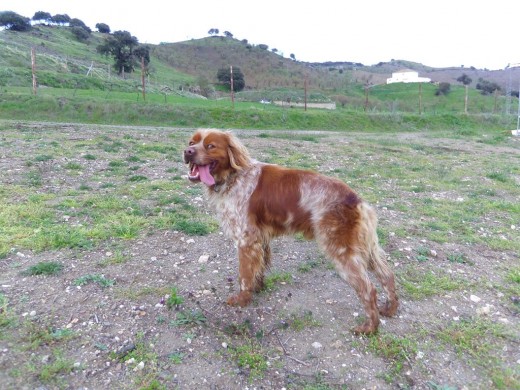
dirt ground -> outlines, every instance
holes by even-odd
[[[236,249],[218,230],[206,235],[191,235],[175,229],[146,229],[135,238],[102,240],[89,249],[71,248],[40,251],[15,246],[0,262],[0,290],[5,302],[0,313],[10,318],[9,324],[0,328],[0,387],[4,389],[257,389],[464,389],[519,388],[520,344],[518,297],[502,289],[509,271],[519,267],[518,251],[467,244],[459,240],[436,242],[427,238],[410,222],[405,208],[386,207],[384,197],[390,194],[405,205],[424,193],[399,191],[380,171],[371,180],[380,182],[380,188],[354,188],[362,195],[369,193],[378,212],[382,229],[387,233],[383,245],[399,281],[414,279],[418,283],[433,274],[443,281],[464,281],[463,285],[442,289],[417,297],[399,286],[400,306],[397,317],[383,319],[378,336],[358,337],[350,331],[365,315],[355,292],[337,276],[315,244],[293,236],[274,240],[270,289],[256,295],[253,304],[244,309],[226,306],[227,297],[238,290]],[[191,130],[108,127],[79,125],[41,125],[12,123],[2,125],[0,151],[0,181],[6,186],[23,185],[31,156],[42,155],[52,142],[79,148],[73,153],[38,163],[43,176],[42,185],[33,190],[40,194],[65,194],[83,183],[103,195],[102,181],[113,154],[91,149],[98,159],[89,161],[81,157],[92,147],[87,141],[105,137],[125,143],[129,135],[138,142],[172,142],[180,152]],[[338,157],[338,151],[397,139],[395,135],[314,133],[315,140],[262,137],[260,132],[237,131],[253,156],[260,160],[286,159],[296,153],[323,172],[334,174],[338,163],[347,167],[363,167],[365,155]],[[151,157],[135,172],[161,181],[185,173],[185,167],[175,150],[169,155]],[[420,136],[412,133],[399,135],[402,145],[413,143],[429,147],[447,148],[442,156],[454,156],[473,147],[471,141]],[[201,214],[212,216],[201,189],[181,180],[176,194]],[[30,276],[21,272],[40,262],[58,262],[65,267],[56,276]],[[517,142],[497,146],[480,144],[479,153],[508,153],[518,159],[520,148]],[[88,217],[56,213],[56,223],[88,223]],[[76,283],[86,275],[99,275],[114,283]],[[167,303],[174,285],[182,303],[169,309]],[[472,262],[446,262],[449,253],[461,253]],[[62,169],[65,162],[80,163],[81,172]],[[453,189],[427,194],[432,197],[453,197]],[[3,193],[2,202],[24,202],[26,195],[16,199]],[[465,321],[476,325],[472,333],[457,327]],[[519,239],[517,231],[507,230],[507,239]],[[123,148],[115,154],[123,159],[129,152]],[[520,217],[515,215],[516,230],[520,228]],[[418,253],[428,260],[418,262]],[[507,192],[504,197],[519,196]]]

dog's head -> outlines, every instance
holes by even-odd
[[[189,171],[188,178],[193,182],[201,181],[209,186],[225,182],[232,173],[239,171],[249,166],[250,162],[250,158],[246,148],[230,133],[212,129],[199,129],[193,135],[189,141],[188,147],[184,151],[184,162],[189,164]]]

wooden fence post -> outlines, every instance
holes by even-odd
[[[31,52],[32,72],[32,78],[33,94],[36,95],[37,93],[37,88],[36,69],[36,60],[35,51],[34,47],[32,49],[31,47]]]

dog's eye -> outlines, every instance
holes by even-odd
[[[215,145],[213,144],[208,144],[207,147],[208,150],[215,148]]]
[[[189,146],[193,146],[195,143],[196,142],[190,141],[189,144]]]

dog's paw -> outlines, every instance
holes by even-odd
[[[231,306],[237,306],[244,307],[248,305],[251,301],[252,300],[252,296],[251,292],[243,291],[236,295],[234,295],[229,297],[227,301],[227,304]]]
[[[356,335],[368,335],[377,333],[378,329],[378,325],[376,325],[369,321],[368,321],[363,324],[354,328],[353,331]]]
[[[396,301],[386,301],[386,303],[380,308],[379,309],[379,313],[383,316],[388,317],[392,317],[396,314],[398,307],[398,302]]]

